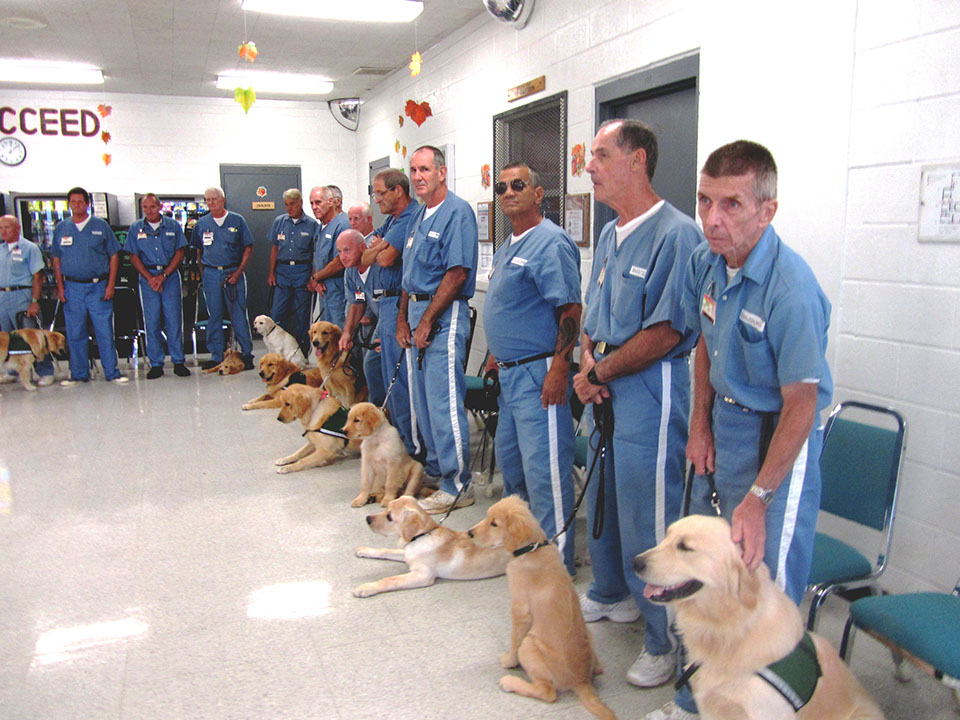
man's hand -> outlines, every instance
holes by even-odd
[[[360,318],[359,324],[364,326],[368,326],[371,324],[372,320],[369,316],[365,315]]]
[[[103,301],[109,301],[113,299],[115,291],[114,287],[108,284],[105,288],[105,291],[103,297]]]
[[[153,291],[157,292],[161,292],[163,284],[165,279],[162,274],[151,275],[148,279],[148,284]]]
[[[686,459],[692,463],[697,474],[702,475],[715,472],[715,448],[713,435],[709,426],[694,420],[690,425],[690,429],[686,452]]]
[[[752,571],[757,569],[764,559],[766,531],[765,525],[766,519],[766,509],[762,502],[754,495],[748,494],[734,510],[732,516],[731,538],[734,543],[742,542],[743,546],[742,558],[748,569]]]
[[[326,287],[325,283],[321,281],[322,282],[315,282],[314,291],[318,293],[322,297],[325,295]]]
[[[543,384],[541,396],[542,406],[545,410],[549,405],[566,405],[568,368],[564,367],[563,363],[554,362],[546,374]]]
[[[59,300],[61,304],[66,303],[65,292],[63,285],[58,285],[57,295]]]
[[[347,352],[352,348],[354,344],[351,335],[343,333],[340,338],[338,347],[341,352]]]
[[[276,277],[274,272],[269,272],[267,280],[269,288],[270,287],[275,287],[276,285]]]
[[[398,343],[402,348],[407,349],[412,348],[410,328],[408,323],[405,317],[398,317],[396,336]]]
[[[422,318],[415,330],[414,330],[412,338],[413,344],[419,349],[427,348],[431,343],[432,324],[425,322]]]
[[[610,392],[606,385],[594,385],[586,378],[589,371],[595,367],[596,362],[592,362],[581,366],[581,371],[574,376],[574,390],[581,402],[585,405],[589,403],[597,404],[602,403],[604,399],[610,397]]]
[[[38,302],[31,302],[26,312],[27,316],[33,318],[38,316],[40,308]]]
[[[239,268],[234,272],[227,277],[226,282],[232,285],[236,285],[239,281],[242,276],[242,272]]]

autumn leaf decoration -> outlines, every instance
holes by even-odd
[[[411,77],[415,77],[421,73],[422,61],[421,55],[418,51],[411,55],[411,63],[410,61],[409,66],[411,73]]]
[[[247,59],[251,64],[255,61],[259,53],[254,42],[250,41],[238,46],[238,54],[241,59]]]
[[[408,100],[405,107],[405,114],[413,120],[419,128],[425,122],[427,118],[432,116],[432,111],[428,102],[417,103],[412,100]]]
[[[106,131],[102,131],[101,134],[101,138],[105,145],[111,141],[112,137],[110,133]]]
[[[404,118],[402,115],[398,115],[398,123],[400,127],[403,127],[404,123]]]
[[[256,100],[256,94],[252,87],[245,89],[239,87],[235,89],[235,101],[240,104],[246,115],[251,107]]]
[[[97,110],[101,118],[105,118],[109,116],[112,111],[112,107],[108,105],[101,104],[97,106]]]
[[[102,156],[102,160],[105,166],[109,166],[111,164],[112,158],[111,154],[104,153]]]

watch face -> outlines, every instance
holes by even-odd
[[[26,156],[26,149],[23,143],[19,139],[10,137],[0,139],[0,162],[9,166],[16,166],[23,162]]]

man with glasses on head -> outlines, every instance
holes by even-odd
[[[346,214],[341,212],[342,194],[335,185],[313,188],[310,194],[310,203],[315,217],[320,225],[314,238],[313,273],[308,287],[322,298],[323,305],[318,319],[332,322],[342,329],[345,323],[346,307],[343,278],[344,269],[337,252],[336,241],[341,231],[349,228],[349,221]]]
[[[299,189],[291,188],[282,193],[286,211],[275,219],[267,237],[271,246],[268,285],[274,288],[271,318],[295,338],[305,356],[309,358],[309,340],[308,336],[311,294],[308,288],[311,271],[314,239],[319,228],[318,223],[303,212],[303,198]]]
[[[167,347],[177,376],[184,377],[192,375],[186,366],[183,345],[183,327],[181,279],[179,269],[187,243],[182,228],[176,220],[160,215],[161,203],[155,194],[149,192],[141,200],[142,218],[134,222],[129,229],[124,249],[129,255],[131,264],[140,276],[139,285],[146,335],[146,351],[151,366],[146,379],[157,379],[164,374],[164,357],[162,327],[166,332]]]
[[[478,253],[478,235],[476,217],[471,205],[447,190],[447,169],[442,151],[432,146],[422,146],[411,156],[411,180],[417,195],[424,203],[414,219],[404,245],[402,292],[397,324],[397,340],[403,348],[416,348],[419,363],[413,374],[412,394],[428,452],[426,467],[430,468],[430,451],[434,451],[440,472],[440,490],[420,503],[428,513],[435,514],[474,503],[469,466],[469,426],[464,405],[466,345],[470,321],[468,301],[474,294]]]
[[[71,387],[90,380],[89,367],[87,317],[91,319],[106,380],[119,384],[127,383],[130,379],[120,374],[115,346],[113,319],[113,298],[118,267],[120,246],[107,221],[89,214],[90,195],[86,190],[76,186],[68,192],[68,204],[72,217],[57,224],[55,228],[51,253],[58,289],[58,296],[63,306],[69,352],[70,378],[61,382],[62,387]]]
[[[579,250],[566,232],[540,213],[544,193],[535,171],[524,163],[510,163],[504,167],[494,188],[502,210],[511,222],[513,233],[495,253],[483,312],[484,328],[490,352],[489,368],[499,368],[499,412],[495,443],[496,456],[503,473],[504,495],[517,494],[524,498],[549,538],[561,530],[574,504],[573,462],[574,454],[574,423],[567,401],[571,390],[570,367],[579,332],[581,306]],[[556,540],[568,572],[574,574],[574,523]]]
[[[362,282],[370,284],[368,290],[365,294],[362,313],[359,323],[364,344],[362,350],[364,375],[366,379],[371,403],[382,405],[385,392],[385,387],[382,380],[381,346],[379,316],[379,299],[372,296],[372,290],[378,285],[379,267],[375,262],[363,264],[361,257],[357,263],[368,269]],[[375,238],[370,205],[364,201],[359,201],[349,206],[347,213],[351,228],[360,233],[364,239],[363,251],[367,250],[366,244]],[[344,277],[347,306],[347,319],[345,324],[349,328],[351,324],[349,318],[351,307],[355,302],[356,288],[351,287],[356,283],[351,282],[349,268],[344,261],[344,257],[341,253],[340,258],[347,268]]]
[[[212,357],[201,365],[204,370],[222,363],[226,342],[223,330],[224,303],[227,307],[234,334],[239,344],[245,370],[253,369],[252,337],[246,309],[246,282],[244,271],[252,256],[254,239],[244,218],[240,214],[226,210],[223,189],[212,186],[205,191],[204,200],[210,212],[200,217],[193,230],[192,241],[198,248],[198,261],[201,270],[203,291],[209,315],[206,333],[206,343]]]

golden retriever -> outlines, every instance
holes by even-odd
[[[318,369],[305,370],[276,353],[268,353],[261,358],[259,365],[259,374],[261,378],[267,385],[265,393],[249,401],[242,406],[242,410],[249,410],[265,408],[278,408],[282,405],[277,397],[280,390],[288,385],[298,383],[316,387],[321,386],[322,378]]]
[[[244,367],[244,363],[240,352],[232,348],[225,351],[223,361],[218,365],[202,371],[205,375],[215,373],[221,375],[230,375],[237,374],[243,371]]]
[[[822,673],[810,702],[798,712],[757,672],[788,655],[803,637],[804,628],[800,612],[794,603],[774,584],[765,565],[750,573],[742,561],[740,548],[730,540],[730,527],[725,520],[706,516],[689,516],[671,524],[662,543],[634,558],[634,570],[647,585],[643,594],[653,602],[675,606],[677,629],[682,636],[691,661],[701,665],[689,680],[703,720],[784,720],[792,718],[826,720],[881,720],[884,716],[828,642],[811,633]]]
[[[322,390],[304,385],[295,384],[281,390],[278,394],[280,408],[277,419],[285,424],[300,419],[306,444],[293,455],[276,460],[277,473],[283,474],[323,466],[342,456],[345,444],[344,440],[318,431],[341,407],[339,401]],[[350,441],[346,449],[359,450],[359,441]]]
[[[344,431],[351,440],[361,440],[361,484],[360,493],[351,503],[352,508],[365,506],[372,495],[384,508],[400,494],[415,495],[419,485],[423,466],[407,454],[397,429],[390,424],[382,410],[372,403],[362,402],[350,408]]]
[[[27,391],[35,391],[38,387],[32,383],[34,363],[52,354],[56,355],[63,351],[66,345],[66,337],[59,332],[30,328],[25,328],[7,332],[0,332],[0,373],[5,373],[6,368],[15,369],[19,376],[21,384]]]
[[[253,327],[262,337],[270,353],[276,353],[288,361],[302,367],[309,364],[303,354],[296,339],[285,330],[275,323],[273,319],[266,315],[258,315],[253,322]]]
[[[512,632],[510,650],[500,656],[502,667],[513,668],[520,664],[533,682],[528,682],[517,676],[505,675],[500,680],[500,689],[553,703],[558,693],[572,688],[586,709],[596,717],[615,720],[615,715],[599,698],[593,686],[593,677],[602,671],[583,617],[576,591],[556,546],[547,542],[546,535],[520,496],[513,495],[499,501],[489,508],[485,519],[467,532],[482,547],[502,547],[514,554],[506,569],[511,597]]]
[[[317,368],[326,380],[325,389],[340,401],[343,406],[348,409],[357,403],[368,400],[368,390],[364,383],[357,384],[359,375],[347,364],[348,353],[340,353],[338,348],[342,330],[336,325],[327,321],[318,321],[311,326],[309,333],[311,343],[314,348],[317,361]]]
[[[352,591],[355,597],[368,597],[382,592],[431,586],[439,578],[455,580],[469,580],[495,577],[503,574],[511,557],[504,548],[482,548],[472,541],[465,532],[459,532],[438,524],[413,498],[404,496],[393,500],[383,512],[367,516],[367,522],[374,533],[398,538],[399,548],[384,548],[358,547],[355,552],[358,557],[399,561],[408,564],[409,572],[360,585]]]

